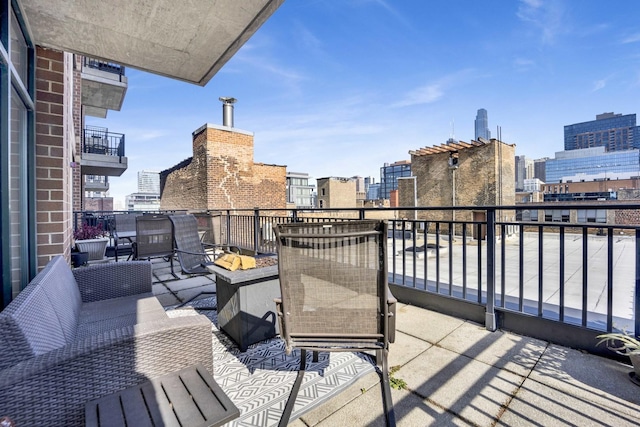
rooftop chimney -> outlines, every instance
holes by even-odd
[[[231,97],[220,97],[219,100],[223,102],[223,126],[228,127],[234,127],[233,110],[233,104],[238,100]]]

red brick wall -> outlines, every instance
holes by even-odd
[[[65,79],[65,65],[69,68],[69,56],[60,52],[38,47],[36,53],[36,162],[36,209],[38,266],[42,269],[53,256],[62,254],[69,258],[72,233],[71,174],[69,165],[71,158],[71,150],[66,137],[73,125],[65,114],[68,104],[64,101],[69,98],[69,83]]]
[[[182,209],[193,210],[216,209],[232,209],[264,207],[286,208],[286,170],[285,166],[267,165],[253,162],[253,136],[247,132],[212,127],[207,124],[193,133],[193,157],[190,163],[169,173],[166,178],[161,199],[161,209]]]

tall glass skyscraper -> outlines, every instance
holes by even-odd
[[[406,160],[404,161],[399,161],[389,165],[388,163],[380,168],[380,188],[378,197],[381,199],[390,199],[390,191],[398,189],[398,178],[411,176],[411,162]]]
[[[568,125],[564,127],[564,150],[572,150],[604,146],[606,151],[620,151],[632,149],[640,149],[640,127],[636,126],[636,114],[629,114],[625,115],[610,113],[604,113],[596,116],[596,120]]]
[[[604,147],[594,147],[594,148],[556,152],[555,158],[546,161],[546,183],[556,183],[573,181],[577,175],[586,181],[597,179],[618,179],[618,176],[640,176],[640,152],[636,150],[605,152]]]
[[[475,123],[475,140],[478,140],[479,136],[487,140],[491,140],[491,133],[488,127],[488,114],[486,109],[479,109],[476,116]]]

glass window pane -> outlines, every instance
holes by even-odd
[[[27,281],[28,272],[27,268],[26,231],[27,206],[26,199],[26,174],[27,170],[26,159],[27,137],[27,109],[16,92],[12,88],[11,105],[11,135],[9,151],[9,169],[10,173],[9,186],[10,253],[11,261],[11,279],[13,296],[15,297],[21,289],[21,285]]]
[[[27,86],[28,81],[27,77],[28,67],[28,49],[26,41],[21,30],[17,19],[12,10],[11,17],[10,33],[11,41],[11,61],[24,85]]]
[[[586,210],[582,209],[581,209],[577,211],[578,222],[586,222]]]

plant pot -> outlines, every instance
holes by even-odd
[[[72,252],[71,255],[71,259],[73,267],[76,268],[86,264],[89,260],[89,256],[88,252]]]
[[[90,239],[84,240],[76,240],[76,246],[79,252],[88,252],[89,256],[89,260],[101,260],[105,257],[105,253],[106,249],[109,239],[105,237],[105,238]]]

